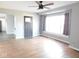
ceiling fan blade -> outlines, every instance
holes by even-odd
[[[27,6],[30,7],[39,7],[37,6]]]
[[[34,1],[39,5],[41,4],[37,1]]]
[[[44,6],[54,5],[53,4],[55,3],[51,3],[43,5]]]
[[[45,7],[44,8],[49,9],[51,8],[47,7],[43,6]]]

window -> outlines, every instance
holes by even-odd
[[[51,33],[59,34],[63,35],[64,26],[65,16],[66,15],[57,15],[53,16],[47,16],[46,19],[45,31]]]
[[[25,22],[31,22],[31,19],[29,18],[25,18]]]

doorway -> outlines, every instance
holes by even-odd
[[[5,13],[0,13],[0,41],[6,41],[4,40],[14,39],[15,37],[14,30],[15,32],[14,25],[14,15],[10,15]]]
[[[0,21],[0,32],[2,32],[2,21]]]
[[[24,38],[27,39],[31,39],[33,34],[33,30],[32,21],[32,17],[30,16],[24,16]]]

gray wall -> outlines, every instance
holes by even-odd
[[[79,3],[77,3],[72,5],[71,5],[58,8],[53,10],[53,12],[60,10],[65,10],[63,11],[70,10],[71,10],[70,18],[69,22],[70,20],[69,25],[70,23],[69,27],[70,25],[70,31],[69,29],[70,33],[70,34],[68,38],[66,37],[65,37],[58,35],[52,34],[50,35],[44,32],[43,33],[44,36],[48,36],[59,40],[62,41],[64,41],[65,43],[65,41],[69,43],[71,47],[72,46],[74,49],[79,50]]]
[[[70,46],[71,45],[76,48],[79,49],[79,4],[75,4],[77,5],[74,5],[72,9],[71,20],[71,26],[70,33],[71,31],[70,35],[70,39],[69,37]]]

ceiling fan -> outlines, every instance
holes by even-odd
[[[31,7],[38,7],[38,9],[42,9],[46,8],[47,9],[51,9],[46,6],[49,6],[55,4],[53,3],[43,4],[43,1],[34,1],[39,5],[37,6],[28,6]]]

